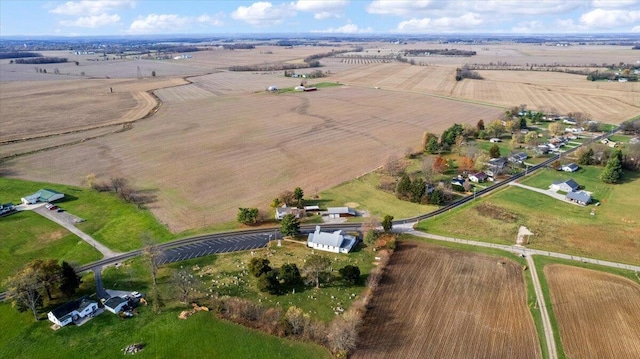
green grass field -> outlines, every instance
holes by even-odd
[[[65,198],[56,202],[60,207],[77,216],[83,218],[85,222],[78,224],[78,228],[113,250],[123,252],[133,250],[141,247],[141,237],[143,233],[147,233],[159,242],[165,242],[175,238],[165,227],[158,223],[149,211],[139,209],[134,205],[125,202],[111,193],[100,193],[87,188],[47,183],[32,182],[15,179],[0,178],[0,197],[3,202],[11,201],[18,204],[21,197],[33,193],[42,188],[49,188],[65,194]],[[2,218],[0,222],[1,227],[3,222],[7,218]],[[0,249],[4,245],[0,243]]]
[[[146,307],[141,307],[139,315],[131,319],[123,320],[107,311],[78,328],[72,325],[55,332],[49,328],[51,323],[47,320],[42,320],[37,323],[33,322],[33,317],[28,313],[20,313],[4,302],[0,307],[3,329],[0,333],[0,357],[5,358],[53,359],[58,358],[111,358],[122,356],[121,350],[129,344],[144,343],[146,348],[134,356],[138,358],[302,358],[306,359],[331,357],[327,350],[314,344],[298,342],[275,337],[228,322],[219,320],[211,312],[199,312],[185,320],[178,319],[179,309],[167,310],[158,315],[153,313]]]
[[[436,206],[418,204],[401,200],[392,195],[377,188],[379,181],[380,175],[374,172],[354,180],[344,183],[333,188],[319,193],[319,203],[323,206],[344,206],[348,204],[358,210],[367,210],[370,214],[381,218],[388,214],[393,216],[397,219],[411,217],[432,211],[438,207]]]
[[[251,252],[242,252],[208,256],[172,264],[161,267],[159,274],[160,287],[170,305],[178,304],[170,300],[174,295],[170,277],[174,271],[182,269],[200,279],[203,284],[202,292],[196,295],[203,297],[212,291],[222,296],[226,295],[245,298],[268,307],[280,307],[285,309],[295,305],[319,320],[328,321],[335,317],[334,308],[341,305],[345,310],[351,303],[365,288],[365,279],[373,267],[374,252],[361,248],[346,255],[317,251],[315,252],[332,259],[333,277],[331,284],[323,284],[319,290],[311,287],[297,286],[294,294],[292,291],[279,295],[271,295],[258,291],[256,278],[246,272],[246,267],[252,257]],[[142,259],[138,258],[123,263],[119,268],[111,267],[104,270],[103,277],[105,288],[124,290],[136,290],[144,293],[149,291],[150,273]],[[304,265],[304,261],[312,252],[303,242],[299,243],[284,241],[282,247],[272,246],[268,249],[254,250],[255,256],[267,257],[275,269],[286,263],[295,263],[301,270]],[[360,267],[362,282],[358,285],[353,286],[344,284],[339,278],[337,270],[348,264]]]
[[[91,246],[59,225],[33,212],[19,212],[0,218],[0,231],[2,239],[0,241],[0,291],[4,288],[2,283],[5,278],[12,275],[33,259],[55,259],[60,261],[64,260],[73,264],[85,264],[102,258],[101,254]]]
[[[545,195],[521,188],[506,188],[441,216],[419,223],[417,228],[433,233],[503,244],[514,244],[519,226],[524,225],[536,234],[531,237],[528,247],[633,264],[640,263],[640,227],[635,214],[640,212],[639,192],[637,191],[640,175],[625,172],[625,183],[620,185],[602,185],[588,176],[599,174],[600,169],[588,167],[583,174],[574,172],[573,176],[579,184],[584,184],[587,190],[594,190],[594,197],[603,205],[583,207],[557,200]],[[524,181],[529,185],[546,189],[550,179],[567,174],[550,170],[543,170]],[[595,215],[590,214],[593,208]]]

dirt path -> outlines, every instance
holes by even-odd
[[[554,339],[553,331],[540,283],[535,267],[534,261],[531,256],[527,256],[526,258],[530,271],[539,308],[540,308],[547,347],[547,351],[550,359],[557,359],[558,357],[555,340]]]

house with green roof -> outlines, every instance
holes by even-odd
[[[21,202],[26,205],[30,204],[34,204],[40,202],[44,202],[48,203],[64,198],[64,194],[50,189],[41,189],[34,194],[21,198]]]

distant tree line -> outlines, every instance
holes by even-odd
[[[0,59],[21,58],[23,58],[42,57],[42,54],[36,52],[14,51],[9,51],[5,52],[0,52]]]
[[[233,66],[229,67],[229,71],[272,71],[291,70],[307,68],[314,67],[319,67],[320,65],[319,61],[314,61],[310,63],[297,64],[285,63],[262,64],[252,65],[243,65]]]
[[[180,46],[164,44],[157,44],[149,49],[164,52],[181,52],[183,53],[200,51],[201,50],[197,47],[193,46]]]
[[[251,44],[227,44],[223,45],[224,50],[225,49],[232,50],[243,50],[254,49],[255,47],[255,45]]]
[[[413,49],[405,50],[404,55],[407,56],[428,56],[432,55],[449,56],[463,56],[468,57],[476,55],[476,51],[472,51],[456,49],[450,49],[444,48],[446,49]]]
[[[30,58],[23,58],[12,60],[14,63],[19,64],[44,64],[59,63],[63,63],[68,62],[68,58],[56,57],[32,57]]]

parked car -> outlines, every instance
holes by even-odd
[[[47,208],[50,210],[57,210],[58,208],[57,206],[53,205],[52,206]]]

